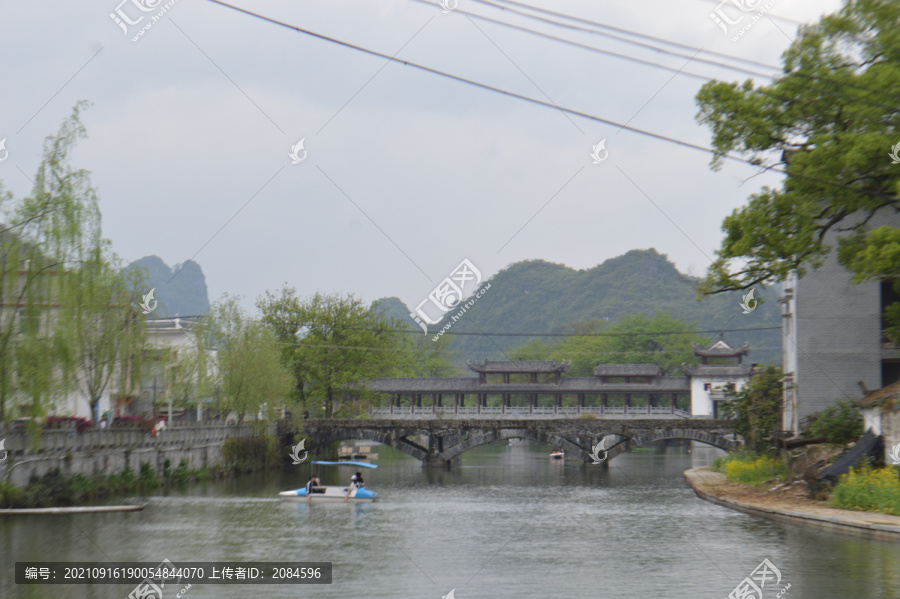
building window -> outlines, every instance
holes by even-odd
[[[704,386],[704,390],[706,391],[710,391],[712,390],[712,386],[711,383],[705,383]]]

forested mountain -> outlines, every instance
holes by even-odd
[[[201,268],[196,262],[188,261],[181,265],[176,264],[170,269],[160,257],[153,255],[144,257],[128,265],[126,269],[140,269],[144,272],[146,287],[144,294],[155,288],[154,297],[158,304],[156,309],[147,316],[150,318],[179,317],[205,315],[210,305],[205,278]]]
[[[753,312],[744,315],[741,306],[742,292],[729,292],[697,299],[698,278],[680,273],[669,260],[654,249],[634,250],[589,269],[578,270],[540,260],[518,262],[497,273],[487,281],[492,287],[447,331],[453,340],[452,349],[459,352],[460,360],[506,359],[504,353],[537,339],[547,344],[555,343],[562,337],[533,337],[526,333],[570,333],[572,325],[598,319],[613,323],[625,315],[652,316],[658,312],[667,312],[677,319],[695,324],[698,331],[710,331],[703,336],[714,338],[723,330],[727,340],[734,345],[751,344],[750,362],[779,364],[781,352],[781,321],[778,289],[756,289],[756,298],[763,300]],[[410,310],[396,297],[378,301],[389,315],[408,321],[411,328],[419,329],[409,315]],[[458,309],[450,312],[441,324],[429,327],[430,332],[439,330]],[[770,330],[732,331],[728,329],[756,329],[765,327]]]

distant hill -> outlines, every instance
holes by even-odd
[[[195,316],[205,314],[209,308],[208,293],[204,275],[201,268],[196,262],[188,261],[181,265],[175,265],[170,269],[160,257],[154,255],[144,257],[128,265],[125,269],[142,269],[146,283],[145,293],[155,288],[154,297],[158,303],[157,308],[148,316],[152,318],[183,316]]]
[[[711,339],[724,329],[726,339],[735,346],[748,342],[752,348],[748,362],[779,364],[781,357],[781,316],[777,289],[756,290],[756,297],[762,300],[758,308],[745,315],[740,307],[742,292],[728,292],[697,300],[698,278],[680,273],[668,259],[654,249],[634,250],[589,269],[580,270],[540,260],[518,262],[499,272],[489,279],[491,287],[448,332],[472,334],[452,336],[454,350],[459,352],[461,360],[506,359],[502,353],[536,339],[552,344],[554,337],[483,335],[479,333],[564,333],[569,324],[597,319],[614,321],[621,316],[632,314],[651,316],[658,311],[668,311],[676,318],[693,323]],[[409,316],[410,309],[398,298],[386,298],[377,302],[388,314],[409,322],[410,328],[418,328]],[[728,329],[751,329],[774,326],[775,329],[728,333]],[[446,319],[428,330],[437,331],[446,323]]]

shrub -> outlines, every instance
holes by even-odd
[[[281,460],[281,456],[277,454],[277,448],[273,440],[262,436],[245,439],[229,438],[223,443],[222,452],[226,467],[237,472],[249,472],[254,470],[263,469],[269,465],[278,464]]]
[[[811,417],[810,435],[814,438],[822,438],[828,443],[839,445],[846,444],[859,438],[863,433],[863,417],[859,410],[854,406],[853,402],[845,401],[820,411]]]
[[[142,462],[140,466],[140,473],[138,483],[142,489],[154,489],[159,485],[159,481],[155,471],[151,464],[144,462]]]
[[[724,463],[724,472],[729,481],[758,486],[773,480],[779,480],[785,478],[787,474],[787,470],[781,462],[766,456],[759,457],[754,459],[743,459],[736,457]]]
[[[848,509],[871,511],[895,515],[900,515],[900,480],[896,470],[889,468],[884,468],[872,470],[867,465],[858,470],[852,469],[846,474],[841,476],[834,490],[831,502],[836,507]]]

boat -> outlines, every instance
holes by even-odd
[[[565,457],[565,453],[561,450],[555,449],[548,455],[552,459],[562,459]]]
[[[351,490],[347,497],[348,486],[329,486],[317,487],[318,491],[308,496],[305,486],[291,491],[283,491],[278,494],[282,499],[287,500],[315,502],[351,502],[356,503],[371,502],[379,495],[365,486]],[[311,464],[330,466],[354,466],[363,468],[376,469],[377,465],[353,461],[312,461]]]

